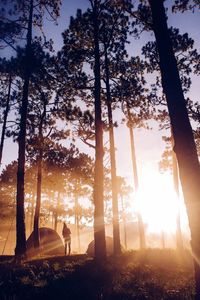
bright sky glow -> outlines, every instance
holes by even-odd
[[[167,233],[175,233],[176,229],[176,220],[178,211],[180,211],[183,230],[187,227],[187,218],[184,204],[182,198],[178,199],[173,187],[172,177],[169,173],[162,175],[155,171],[156,170],[146,168],[144,170],[144,174],[140,179],[140,187],[137,194],[135,204],[133,202],[133,210],[138,210],[142,214],[143,220],[148,226],[148,232],[159,232],[163,231]]]

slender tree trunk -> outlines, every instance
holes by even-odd
[[[41,201],[42,181],[42,171],[43,151],[44,144],[43,129],[43,125],[46,115],[46,101],[43,91],[41,94],[41,100],[43,103],[43,112],[42,112],[40,121],[39,125],[38,144],[39,151],[38,155],[37,168],[37,192],[36,205],[34,219],[34,227],[33,231],[34,243],[34,247],[39,249],[40,245],[40,234],[39,229],[40,215]]]
[[[34,212],[34,206],[35,198],[35,194],[33,191],[32,193],[31,208],[31,213],[30,228],[30,235],[32,233],[33,227]]]
[[[81,249],[80,234],[80,227],[79,220],[79,216],[77,216],[77,235],[78,243],[78,247],[79,255],[81,253]]]
[[[58,219],[58,209],[60,205],[60,193],[58,190],[57,199],[57,203],[54,219],[54,230],[57,231]]]
[[[82,252],[81,251],[80,240],[80,231],[79,220],[78,205],[78,198],[76,193],[75,195],[75,199],[74,197],[75,203],[75,223],[76,231],[77,239],[77,243],[78,253]]]
[[[131,120],[130,111],[128,107],[128,114],[129,126],[130,140],[131,148],[132,164],[134,180],[135,194],[137,194],[138,189],[139,185],[138,180],[137,163],[136,161],[135,146],[134,139],[133,128],[131,124]],[[140,212],[137,212],[138,224],[139,233],[140,247],[141,250],[146,248],[145,231],[143,222],[142,217]]]
[[[95,84],[94,88],[95,108],[95,163],[94,186],[94,230],[95,252],[95,256],[96,260],[101,261],[106,258],[106,245],[105,234],[104,211],[103,183],[104,181],[103,156],[104,156],[103,141],[103,126],[101,116],[101,88],[100,65],[99,42],[99,33],[98,10],[98,1],[94,0],[93,12],[94,24],[94,47],[95,63],[94,70]]]
[[[57,228],[58,218],[57,212],[55,212],[54,217],[53,226],[53,228],[56,232]]]
[[[58,217],[57,213],[56,211],[54,218],[54,230],[57,231]]]
[[[75,213],[75,221],[76,231],[77,243],[78,253],[82,252],[81,251],[80,233],[79,219],[78,206],[78,198],[76,194],[74,199]]]
[[[5,135],[7,120],[8,115],[10,107],[10,99],[11,89],[12,81],[12,77],[13,76],[9,75],[8,93],[7,97],[6,106],[4,114],[2,130],[1,136],[0,151],[0,164],[1,166],[2,159],[3,149],[4,145]]]
[[[160,67],[162,78],[163,89],[166,96],[175,144],[174,149],[177,158],[181,183],[188,216],[191,233],[191,244],[194,260],[196,288],[196,299],[200,299],[200,268],[199,264],[200,258],[200,180],[200,170],[196,147],[195,144],[192,129],[190,124],[182,88],[176,60],[174,55],[167,25],[163,1],[149,0],[152,12],[153,22],[153,29],[155,34],[160,61]]]
[[[133,130],[133,126],[131,124],[131,116],[129,108],[128,109],[128,115],[129,131],[130,138],[131,150],[132,164],[133,172],[134,182],[135,192],[137,192],[139,187],[138,177],[137,166],[136,158],[135,147],[134,135]]]
[[[49,221],[51,224],[51,228],[54,229],[54,217],[55,213],[53,208],[50,207],[54,207],[54,203],[56,195],[54,191],[53,190],[50,194],[50,197],[49,197],[51,205],[49,208],[49,217],[50,215]]]
[[[121,196],[122,211],[123,226],[124,236],[124,242],[125,248],[127,251],[127,239],[126,224],[126,218],[125,214],[124,203],[123,196]]]
[[[178,210],[176,220],[176,245],[178,250],[183,250],[183,242],[181,229],[180,214],[180,202],[179,183],[179,179],[177,162],[176,155],[174,151],[172,150],[172,154],[173,176],[174,188],[176,193],[178,204]],[[171,132],[172,144],[172,148],[174,147],[174,140],[173,135]]]
[[[17,184],[16,207],[16,241],[15,256],[20,259],[22,256],[26,254],[26,243],[25,224],[24,201],[24,187],[25,165],[25,157],[26,135],[26,131],[27,113],[28,103],[29,83],[31,72],[31,61],[32,55],[31,51],[32,35],[32,29],[33,7],[33,0],[30,0],[30,11],[29,16],[27,38],[26,53],[26,57],[24,77],[24,81],[22,101],[21,112],[20,129],[18,141],[19,145],[18,156]]]
[[[112,194],[112,198],[113,220],[113,249],[114,255],[117,255],[121,253],[120,237],[119,218],[118,200],[117,183],[116,168],[115,147],[114,135],[113,122],[112,109],[111,104],[112,102],[110,90],[110,80],[109,67],[109,63],[107,53],[107,49],[105,45],[105,62],[106,84],[106,91],[108,115],[109,129],[110,152],[111,172],[111,178]]]
[[[28,235],[28,237],[31,233],[31,220],[32,204],[32,191],[30,194],[30,197],[28,201],[29,201],[28,206],[26,217],[26,235]]]
[[[54,212],[52,212],[51,225],[51,226],[53,230],[55,225],[53,224],[55,224],[54,219],[54,214],[55,216]]]
[[[34,227],[33,232],[34,242],[34,246],[35,248],[39,248],[40,246],[40,237],[39,228],[41,201],[42,181],[42,171],[43,151],[44,144],[43,131],[43,125],[46,115],[46,100],[43,93],[41,95],[41,99],[43,102],[43,110],[40,121],[39,125],[38,144],[39,149],[37,167],[37,192],[36,205],[34,219]]]
[[[42,166],[43,148],[41,138],[41,136],[40,135],[39,142],[39,153],[37,165],[37,190],[36,205],[34,219],[34,227],[33,231],[34,245],[35,248],[39,248],[40,246],[39,226],[40,213],[41,201],[41,195],[42,177]]]

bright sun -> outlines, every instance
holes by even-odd
[[[160,232],[162,231],[170,233],[175,233],[176,229],[176,221],[178,212],[180,212],[181,218],[181,223],[183,227],[187,226],[187,218],[184,205],[183,200],[178,198],[175,192],[173,187],[172,176],[169,174],[164,174],[162,175],[157,172],[151,171],[146,171],[145,176],[140,178],[140,186],[137,194],[136,199],[133,204],[136,210],[140,212],[143,218],[144,223],[148,224],[148,232]]]

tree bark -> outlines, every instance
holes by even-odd
[[[109,64],[106,46],[105,47],[105,62],[106,84],[106,91],[108,115],[109,129],[110,152],[111,174],[112,197],[113,222],[113,251],[114,255],[117,255],[121,253],[120,237],[119,218],[118,198],[117,185],[116,167],[115,148],[114,134],[113,123],[112,109],[111,104],[112,102],[110,90],[110,83]]]
[[[77,245],[78,253],[82,252],[81,251],[80,238],[80,229],[79,220],[78,205],[78,198],[76,194],[75,195],[75,223],[76,229],[77,241]]]
[[[32,191],[31,204],[31,211],[30,226],[30,234],[31,234],[33,230],[33,226],[34,212],[34,207],[35,199],[35,195],[34,191]]]
[[[39,152],[37,166],[37,190],[36,205],[34,219],[34,227],[33,231],[34,245],[35,248],[39,248],[40,246],[39,226],[40,213],[41,203],[41,197],[42,179],[42,167],[43,149],[43,144],[42,127],[40,124],[39,133]]]
[[[179,178],[177,162],[176,155],[174,151],[172,149],[172,162],[173,176],[174,188],[176,193],[178,204],[178,210],[176,220],[176,245],[178,250],[182,251],[183,249],[183,241],[181,228],[180,215],[180,202],[179,183]],[[171,132],[172,144],[172,148],[174,148],[174,140],[173,135]]]
[[[60,205],[60,193],[58,190],[57,199],[57,203],[54,219],[54,230],[57,231],[58,219],[58,212],[57,211]]]
[[[196,299],[200,299],[200,268],[199,264],[200,258],[200,189],[200,171],[198,158],[192,130],[189,120],[185,101],[182,88],[176,60],[174,55],[167,25],[163,1],[149,0],[151,8],[153,21],[153,29],[155,34],[160,61],[160,67],[162,78],[162,84],[164,92],[166,96],[174,140],[175,144],[174,149],[177,158],[181,183],[188,216],[191,235],[191,244],[194,260],[196,291]]]
[[[104,212],[104,208],[103,185],[104,181],[103,158],[104,154],[103,143],[103,126],[101,116],[101,88],[100,65],[99,40],[99,33],[98,10],[98,1],[94,0],[93,9],[94,31],[94,47],[95,63],[94,70],[95,84],[94,88],[95,108],[95,157],[94,192],[94,230],[95,252],[95,256],[96,260],[100,261],[106,259],[106,246],[105,233]]]
[[[134,180],[135,194],[136,196],[139,186],[138,177],[137,166],[135,150],[134,136],[133,132],[133,128],[131,124],[131,117],[129,108],[127,108],[128,110],[129,131],[130,135],[131,153],[132,159],[132,164]],[[139,237],[140,245],[140,249],[142,250],[146,248],[145,231],[143,222],[142,217],[140,212],[137,212],[138,223]]]
[[[9,77],[8,92],[7,98],[5,111],[4,114],[2,130],[1,136],[0,151],[0,164],[1,166],[2,159],[3,149],[4,145],[5,135],[7,119],[10,108],[10,98],[11,90],[12,80],[12,76],[10,75]]]
[[[23,93],[22,100],[21,112],[20,129],[18,141],[19,146],[18,155],[17,185],[16,206],[16,243],[15,254],[16,258],[21,259],[22,256],[26,255],[26,243],[25,224],[24,201],[24,187],[25,165],[25,157],[26,135],[27,109],[28,107],[29,82],[31,73],[31,67],[30,67],[32,56],[31,50],[32,38],[32,30],[33,8],[33,0],[30,0],[30,9],[29,16],[27,37],[26,54],[26,58],[25,65]]]
[[[34,227],[33,231],[34,245],[35,248],[39,248],[40,246],[39,226],[40,217],[41,201],[42,181],[42,172],[43,152],[44,145],[43,128],[43,124],[46,117],[46,99],[43,92],[41,92],[41,102],[43,102],[43,110],[41,116],[41,118],[39,124],[38,144],[39,151],[38,155],[37,168],[37,190],[36,205],[34,219]]]
[[[127,251],[127,239],[126,224],[126,218],[125,213],[124,202],[123,197],[121,194],[121,198],[122,212],[123,227],[124,235],[124,242],[125,248]]]

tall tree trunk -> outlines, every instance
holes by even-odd
[[[123,227],[124,235],[124,242],[125,248],[127,251],[127,239],[126,224],[126,218],[125,213],[124,202],[123,197],[121,194],[121,198],[122,212]]]
[[[15,256],[20,259],[22,256],[26,254],[26,243],[25,224],[24,201],[24,187],[25,165],[25,157],[26,135],[27,109],[28,107],[29,82],[31,73],[31,69],[30,64],[31,66],[32,51],[31,47],[32,41],[32,30],[33,8],[33,0],[30,0],[30,8],[28,26],[27,38],[26,53],[26,57],[24,75],[24,81],[22,101],[21,112],[20,129],[18,141],[19,146],[18,155],[17,185],[16,206],[16,241]]]
[[[43,151],[44,144],[43,131],[43,125],[46,115],[46,100],[43,93],[41,93],[41,100],[43,103],[43,112],[42,112],[40,121],[39,125],[38,144],[39,151],[38,155],[37,168],[37,190],[36,205],[34,219],[34,227],[33,231],[34,245],[35,248],[39,248],[40,246],[39,226],[40,216],[41,200],[42,180],[42,171]]]
[[[55,213],[54,218],[54,230],[57,231],[58,219],[58,211],[57,211],[60,205],[60,193],[58,190],[57,199],[57,204]]]
[[[114,135],[113,122],[112,109],[111,104],[112,102],[110,90],[110,81],[109,66],[109,62],[107,54],[107,49],[105,45],[105,62],[106,84],[106,91],[108,115],[109,129],[110,152],[111,174],[112,197],[113,222],[113,249],[114,255],[117,255],[121,253],[120,237],[119,218],[118,200],[117,183],[116,168],[115,147]]]
[[[39,248],[40,244],[39,227],[40,210],[41,204],[41,195],[42,177],[42,165],[43,151],[43,147],[41,139],[42,139],[41,134],[42,134],[40,131],[39,144],[39,154],[37,164],[37,190],[36,203],[34,219],[34,227],[33,231],[34,245],[35,248]]]
[[[56,195],[54,191],[51,191],[49,197],[50,206],[49,207],[49,221],[51,225],[50,225],[53,230],[54,228],[54,217],[55,213],[52,207],[54,206],[54,203]]]
[[[30,227],[30,235],[32,233],[33,227],[34,212],[34,206],[35,198],[35,194],[36,193],[32,192],[31,207],[31,212]]]
[[[41,100],[43,103],[43,112],[42,112],[40,121],[39,125],[38,144],[39,151],[38,155],[37,168],[37,190],[36,205],[34,219],[34,226],[33,231],[34,247],[39,249],[40,245],[40,239],[39,226],[40,218],[41,200],[42,180],[42,171],[43,151],[44,144],[43,131],[43,125],[46,115],[46,100],[43,92],[41,92]]]
[[[7,119],[10,107],[10,99],[11,89],[12,81],[12,77],[13,76],[9,75],[8,92],[7,96],[6,107],[4,113],[3,123],[1,136],[0,149],[0,164],[1,166],[2,159],[3,149],[4,145],[5,135]]]
[[[58,216],[56,211],[54,217],[54,230],[57,231],[58,220]]]
[[[80,226],[79,221],[79,217],[77,214],[77,234],[78,248],[79,254],[81,253],[81,249],[80,234]]]
[[[98,1],[94,0],[93,8],[94,30],[94,49],[95,61],[94,70],[95,84],[94,88],[95,108],[95,163],[94,186],[94,230],[95,252],[95,256],[96,260],[100,261],[106,258],[106,245],[105,234],[104,211],[104,206],[103,187],[104,179],[103,158],[104,154],[103,143],[103,126],[101,116],[101,88],[100,65],[99,40],[99,33],[98,10]]]
[[[133,128],[131,124],[131,117],[129,108],[127,108],[128,110],[129,131],[130,135],[131,153],[132,159],[132,164],[134,180],[135,194],[137,195],[138,188],[139,186],[138,177],[137,166],[135,150],[134,136],[133,132]],[[140,248],[141,250],[146,248],[145,231],[143,222],[142,217],[140,212],[137,212],[138,224],[139,234]]]
[[[74,203],[75,201],[74,205],[75,203],[75,224],[77,239],[77,245],[78,253],[82,252],[81,251],[80,240],[80,229],[79,220],[78,205],[78,199],[77,194],[75,194]]]
[[[183,242],[181,229],[180,214],[180,201],[179,184],[179,178],[177,162],[176,155],[174,151],[172,149],[172,160],[173,176],[174,188],[176,193],[178,204],[178,210],[176,220],[176,245],[178,250],[183,250]],[[174,148],[174,140],[173,135],[171,132],[172,144],[172,148]]]
[[[55,221],[55,216],[54,212],[52,212],[51,225],[51,226],[53,230],[55,225],[53,224],[55,224],[54,219]]]
[[[176,60],[174,55],[167,25],[163,1],[149,0],[151,8],[153,20],[153,29],[155,34],[160,61],[160,67],[162,78],[162,84],[164,92],[166,96],[175,144],[174,149],[177,158],[181,183],[188,216],[191,233],[191,244],[194,260],[196,288],[196,299],[200,299],[200,268],[199,264],[200,258],[200,189],[200,170],[196,147],[195,144],[192,129],[190,124],[182,88]]]

